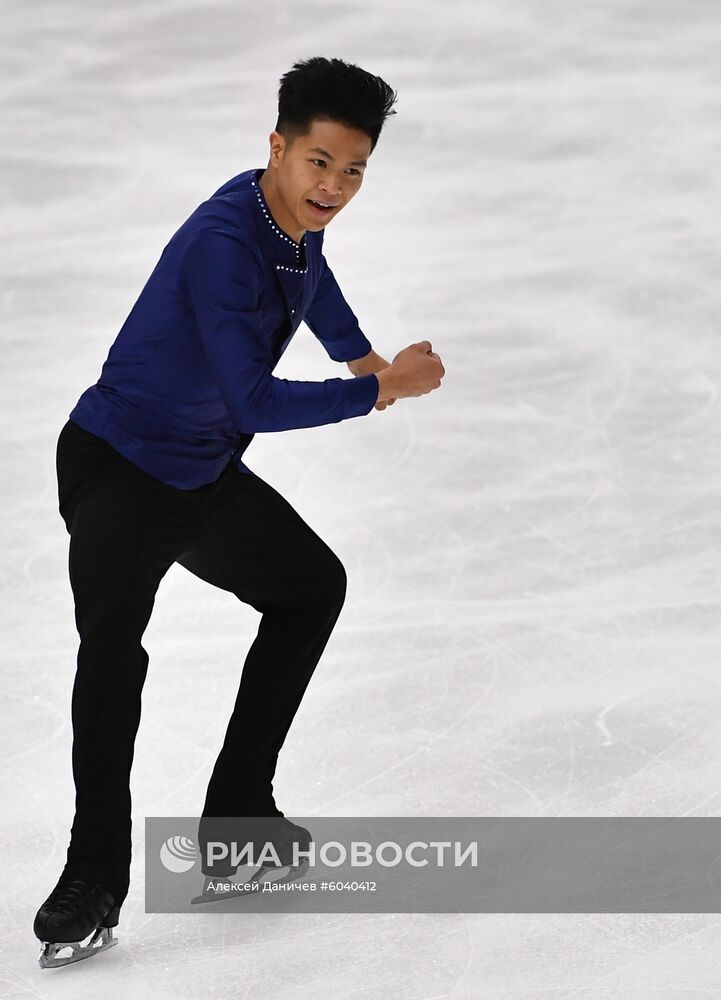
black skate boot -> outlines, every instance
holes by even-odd
[[[76,962],[108,949],[118,943],[111,930],[119,923],[119,907],[115,905],[115,898],[98,883],[80,876],[63,875],[55,888],[39,909],[34,922],[34,933],[44,945],[38,960],[41,968],[57,968]],[[82,942],[92,933],[91,939],[83,946]],[[69,950],[70,954],[60,954]]]
[[[231,831],[239,845],[252,843],[254,860],[265,856],[266,860],[258,862],[257,870],[249,877],[242,877],[238,872],[238,864],[233,864],[227,860],[221,861],[219,869],[203,865],[203,872],[206,876],[204,888],[201,894],[190,901],[194,904],[229,899],[257,892],[256,883],[260,885],[270,882],[284,884],[302,877],[310,868],[307,856],[299,858],[299,864],[293,865],[293,845],[297,842],[299,853],[308,852],[312,839],[311,832],[281,815],[280,817],[224,819],[220,821],[226,832],[217,839],[221,840],[232,839],[228,835]],[[275,873],[284,868],[291,869],[280,878],[264,877],[270,873]],[[272,846],[278,859],[277,863],[265,850],[265,843]],[[221,887],[225,882],[230,888]]]

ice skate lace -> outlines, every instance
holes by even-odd
[[[73,879],[62,883],[55,888],[48,898],[46,905],[58,911],[66,912],[91,892],[95,891],[100,888],[97,884],[83,879]]]

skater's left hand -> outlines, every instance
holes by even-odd
[[[374,403],[374,408],[377,410],[381,410],[385,409],[387,405],[391,405],[395,402],[395,398],[388,398]],[[379,363],[372,369],[374,372],[382,370],[384,368],[389,367],[389,362],[386,361],[378,356]]]

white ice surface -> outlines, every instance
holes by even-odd
[[[296,2],[6,1],[2,4],[0,154],[2,202],[2,602],[1,834],[3,850],[0,998],[299,998],[690,1000],[721,996],[721,922],[717,915],[145,915],[143,896],[143,816],[198,814],[259,614],[174,565],[163,582],[144,642],[151,658],[133,772],[134,852],[131,889],[112,952],[58,973],[39,970],[31,920],[63,865],[73,805],[69,709],[77,642],[66,566],[68,538],[56,507],[54,456],[57,436],[79,394],[96,380],[110,344],[170,236],[198,203],[240,170],[266,165],[279,78],[297,59],[319,54],[344,58],[383,76],[400,94],[357,197],[328,228],[325,252],[373,347],[389,359],[410,342],[428,338],[447,368],[441,390],[341,424],[256,437],[245,457],[249,466],[280,490],[341,557],[350,576],[347,602],[280,756],[275,797],[286,815],[716,816],[721,805],[719,278],[721,274],[721,6],[713,0]],[[310,380],[343,374],[302,326],[275,374]]]

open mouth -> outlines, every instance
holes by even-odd
[[[335,206],[325,208],[319,203],[309,199],[307,199],[308,203],[310,204],[313,211],[318,215],[322,217],[330,215],[334,210]]]

